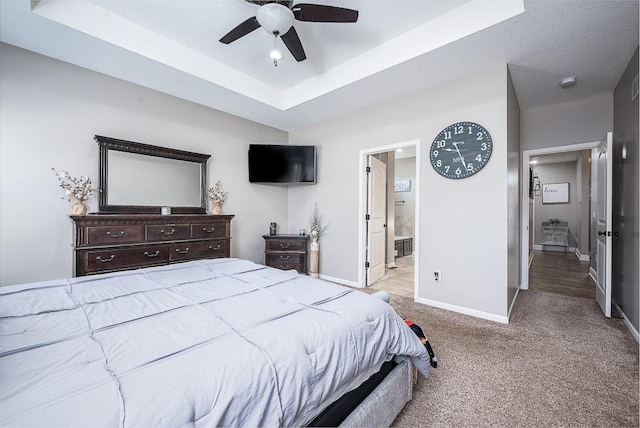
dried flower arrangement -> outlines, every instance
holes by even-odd
[[[208,197],[214,202],[220,204],[224,203],[228,194],[228,193],[222,190],[221,183],[220,181],[217,181],[214,186],[208,189]]]
[[[65,189],[65,194],[62,198],[71,201],[85,202],[94,192],[100,192],[100,189],[94,187],[91,179],[86,176],[81,176],[78,178],[72,176],[65,170],[59,172],[53,167],[50,169],[53,170],[57,177],[61,188]]]
[[[317,236],[317,239],[320,239],[321,235],[323,235],[325,231],[329,224],[324,225],[324,215],[319,212],[317,205],[317,203],[315,203],[313,211],[310,217],[310,230],[311,234]]]

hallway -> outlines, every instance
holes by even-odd
[[[534,256],[529,271],[529,289],[575,297],[595,299],[595,283],[588,274],[590,262],[580,262],[574,253],[555,252],[549,251],[534,250]]]

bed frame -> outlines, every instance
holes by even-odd
[[[413,383],[412,366],[410,360],[402,359],[398,364],[373,391],[339,426],[342,427],[389,427],[393,421],[405,406],[412,398]]]

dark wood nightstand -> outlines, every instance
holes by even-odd
[[[303,274],[307,274],[307,247],[308,235],[263,235],[265,242],[265,265],[284,270],[294,269]]]

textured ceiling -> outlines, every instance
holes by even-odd
[[[313,2],[352,8],[360,11],[358,24],[294,23],[309,59],[297,64],[287,52],[275,68],[268,57],[274,39],[261,28],[227,46],[217,41],[232,28],[255,13],[257,6],[238,0],[0,0],[0,40],[14,45],[287,131],[303,127],[501,64],[509,64],[521,109],[577,99],[613,90],[638,44],[638,2],[634,0],[449,0],[317,0]],[[576,76],[579,84],[563,91],[557,82],[567,76]]]

